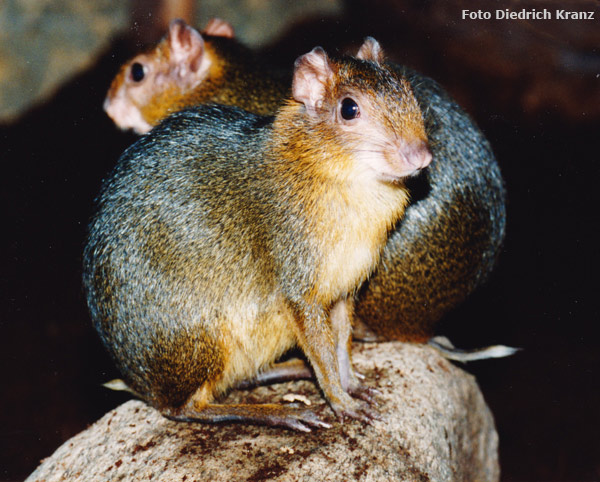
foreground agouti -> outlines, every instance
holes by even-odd
[[[469,117],[436,82],[407,68],[387,63],[388,67],[397,70],[410,82],[425,119],[426,130],[435,161],[431,167],[411,185],[412,201],[402,222],[397,226],[384,251],[381,264],[359,293],[355,311],[373,332],[367,333],[361,324],[356,334],[361,338],[396,339],[424,343],[433,336],[435,325],[446,313],[457,306],[486,279],[493,267],[499,253],[505,230],[505,194],[500,171],[487,140]],[[147,70],[160,70],[169,81],[158,83],[148,76],[137,88],[118,77],[114,80],[105,105],[110,106],[116,102],[114,92],[120,91],[120,101],[139,116],[149,108],[158,113],[160,105],[163,116],[176,107],[182,96],[188,105],[217,98],[222,103],[238,105],[255,112],[275,112],[287,88],[272,70],[259,63],[248,63],[254,56],[239,46],[225,57],[201,45],[218,44],[219,38],[203,36],[179,20],[172,24],[166,39],[181,38],[197,39],[185,43],[191,46],[184,54],[174,41],[163,40],[153,52],[135,58],[123,67],[122,72],[130,71],[135,62],[148,63]],[[221,66],[213,80],[210,74],[174,99],[167,93],[177,78],[178,69],[190,65],[203,54],[204,64]],[[511,350],[495,347],[468,353],[437,345],[447,357],[464,361],[483,357],[510,354]],[[145,101],[137,102],[136,89],[143,89]],[[247,91],[254,91],[253,106],[247,103]],[[226,26],[225,31],[228,37],[233,36],[233,30]],[[113,116],[118,125],[123,126],[123,120]],[[164,60],[177,57],[179,64]],[[230,72],[225,82],[221,71]],[[231,45],[235,45],[235,40],[227,38]]]
[[[324,394],[336,414],[366,420],[374,416],[371,408],[348,394],[367,399],[347,357],[353,294],[376,266],[392,226],[401,216],[409,198],[403,181],[431,162],[421,111],[406,80],[383,64],[378,42],[367,38],[356,58],[330,59],[320,47],[296,60],[290,98],[274,118],[255,115],[233,107],[212,105],[196,107],[173,115],[126,151],[101,190],[84,254],[84,283],[93,322],[130,388],[171,419],[207,422],[240,421],[285,426],[302,430],[324,424],[310,411],[275,405],[217,405],[215,398],[240,381],[256,377],[288,349],[299,345],[309,361]]]

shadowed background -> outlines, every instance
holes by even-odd
[[[596,345],[598,312],[598,240],[600,103],[600,10],[596,1],[489,2],[496,8],[595,11],[594,21],[494,21],[462,20],[461,10],[483,8],[477,1],[339,0],[296,2],[258,0],[185,2],[47,1],[6,0],[0,8],[0,155],[4,172],[0,193],[8,228],[2,238],[0,337],[0,480],[21,480],[62,443],[128,397],[103,389],[99,384],[118,376],[91,327],[81,288],[81,254],[93,200],[103,178],[135,136],[117,130],[102,110],[102,100],[120,64],[163,33],[170,17],[165,4],[200,28],[215,14],[233,23],[239,37],[288,69],[296,57],[321,44],[327,51],[355,52],[366,35],[375,36],[391,59],[415,68],[441,82],[475,119],[492,143],[506,181],[509,202],[507,237],[499,263],[490,281],[443,321],[437,330],[463,348],[499,343],[523,347],[523,351],[511,359],[476,362],[465,367],[477,378],[498,425],[503,480],[600,480],[600,413],[600,353]]]

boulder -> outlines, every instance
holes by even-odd
[[[269,402],[286,403],[286,399],[295,399],[295,403],[310,403],[322,417],[334,425],[328,429],[315,429],[310,433],[299,433],[284,429],[240,424],[207,425],[169,421],[142,401],[132,400],[114,409],[89,428],[66,442],[31,474],[26,482],[83,481],[128,481],[149,480],[172,481],[320,481],[492,481],[499,480],[498,439],[493,419],[474,378],[427,346],[391,342],[378,344],[356,344],[353,353],[354,366],[366,377],[366,383],[379,391],[378,400],[381,419],[367,426],[357,421],[337,422],[313,381],[298,381],[231,392],[225,403],[254,403]]]

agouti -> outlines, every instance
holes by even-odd
[[[322,391],[337,416],[368,420],[376,415],[364,400],[368,398],[352,369],[347,350],[350,338],[353,295],[377,264],[391,228],[402,215],[409,198],[403,181],[431,163],[422,115],[408,82],[383,64],[381,49],[374,39],[366,39],[357,56],[333,60],[319,47],[296,60],[291,90],[292,95],[273,119],[232,107],[208,104],[173,114],[125,152],[101,190],[84,254],[84,284],[94,325],[130,387],[170,419],[207,422],[238,421],[284,426],[301,430],[324,425],[311,411],[276,405],[231,405],[214,403],[217,397],[240,381],[254,378],[291,347],[298,346],[306,355]]]
[[[111,85],[104,103],[104,110],[121,129],[131,129],[140,134],[145,133],[169,114],[189,106],[210,103],[234,105],[258,114],[273,114],[289,94],[290,79],[288,74],[280,73],[267,65],[249,49],[235,40],[232,26],[221,19],[211,19],[202,35],[181,20],[173,20],[165,37],[152,49],[135,57],[123,65]],[[244,86],[242,93],[239,86],[242,82]]]
[[[436,323],[447,313],[466,299],[468,295],[484,281],[491,271],[498,256],[505,231],[505,194],[501,174],[488,142],[470,118],[436,82],[407,68],[385,63],[406,77],[410,83],[423,113],[431,150],[435,161],[431,167],[411,185],[412,201],[403,220],[395,229],[384,251],[381,264],[359,293],[355,313],[370,327],[370,334],[361,323],[354,332],[360,339],[396,339],[415,342],[426,342],[433,336]],[[280,82],[272,71],[259,64],[256,68],[245,61],[252,56],[245,50],[242,55],[231,55],[218,61],[213,56],[211,61],[227,66],[226,70],[240,73],[217,85],[226,93],[219,97],[222,103],[240,105],[251,111],[274,113],[282,101],[278,94],[287,88],[282,84],[277,90],[268,90]],[[492,347],[472,353],[437,345],[447,357],[463,361],[512,353],[503,347]],[[163,112],[173,108],[172,100],[165,93],[163,85],[150,80],[144,86],[148,104],[154,106],[164,103]],[[206,84],[210,93],[214,84],[209,76],[186,93],[190,105],[201,97]],[[165,63],[161,71],[175,66],[162,61],[169,55],[158,54],[169,45],[163,42],[147,61],[152,65]],[[246,104],[246,92],[258,85],[262,99],[254,103],[262,106],[259,111]],[[191,37],[200,35],[187,25],[178,22],[171,25],[171,29]],[[143,110],[143,103],[136,108],[132,91],[125,90],[122,98],[131,108]],[[188,57],[179,59],[185,65],[203,52],[187,50]],[[123,89],[123,82],[118,76],[110,90]],[[109,93],[106,104],[115,102]],[[228,28],[228,35],[233,36],[233,30]]]

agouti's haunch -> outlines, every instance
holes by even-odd
[[[302,430],[325,425],[311,411],[276,405],[223,405],[214,399],[240,381],[256,377],[289,348],[299,345],[310,363],[325,397],[336,414],[368,421],[375,413],[361,400],[365,392],[352,369],[347,350],[350,336],[353,294],[377,264],[390,230],[402,215],[409,198],[403,181],[431,162],[421,111],[406,80],[383,64],[378,42],[367,38],[356,58],[330,59],[320,47],[296,60],[291,95],[274,119],[223,106],[202,106],[174,114],[128,149],[101,190],[84,255],[84,283],[94,324],[129,386],[168,418],[206,422],[239,421],[284,426]]]

